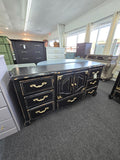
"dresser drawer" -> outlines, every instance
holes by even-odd
[[[35,94],[31,96],[25,97],[25,99],[26,107],[29,108],[41,105],[45,103],[47,103],[53,101],[54,101],[54,94],[53,90],[52,90],[48,92],[44,92],[40,94]]]
[[[63,100],[58,100],[57,103],[57,108],[59,108],[72,104],[77,101],[81,99],[82,99],[82,94],[77,95],[71,96]]]
[[[8,130],[16,127],[14,121],[11,119],[1,122],[0,123],[0,134],[7,131]]]
[[[99,80],[98,79],[95,79],[87,81],[87,88],[91,88],[97,86],[98,86]]]
[[[89,79],[95,79],[100,78],[102,70],[102,68],[93,68],[95,69],[90,69],[89,74]]]
[[[3,107],[5,108],[1,108],[0,111],[0,122],[3,121],[7,120],[11,118],[11,115],[7,107]]]
[[[86,95],[95,95],[96,93],[97,88],[92,88],[94,89],[90,89],[86,91]]]
[[[20,81],[20,84],[22,92],[23,95],[27,95],[38,92],[49,89],[52,89],[53,88],[54,78],[53,76],[45,76],[47,77],[42,77],[26,80],[24,80]]]
[[[3,96],[2,92],[0,92],[0,108],[3,107],[7,106],[6,105],[6,103]]]
[[[38,108],[28,110],[28,113],[31,120],[34,119],[38,118],[36,117],[40,117],[40,116],[45,114],[49,112],[54,110],[53,102],[52,104],[51,102],[50,104],[45,105],[41,107],[36,107]]]

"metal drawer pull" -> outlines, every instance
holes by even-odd
[[[74,85],[72,82],[71,86],[73,87]]]
[[[78,84],[74,83],[75,86]]]
[[[116,87],[117,90],[120,90],[120,87]]]
[[[4,127],[2,125],[1,127],[1,131],[3,131]]]
[[[30,85],[31,89],[32,87],[39,88],[40,88],[47,84],[47,82],[42,82],[42,84],[37,86],[38,85],[34,84]]]
[[[90,94],[94,93],[95,90],[93,90],[91,91],[87,92]]]
[[[35,112],[36,114],[41,113],[39,114],[46,112],[49,108],[50,107],[46,107],[43,111],[39,111],[41,110]]]
[[[37,99],[33,99],[33,101],[37,101],[40,102],[45,100],[45,98],[48,98],[48,95],[45,96],[41,99],[35,98]]]
[[[67,102],[72,102],[70,103],[74,102],[77,98],[78,97],[75,97],[71,100],[67,100]]]
[[[92,74],[98,74],[100,72],[98,71],[96,72],[92,72]]]
[[[94,84],[98,81],[93,81],[95,82],[90,82],[90,84]]]

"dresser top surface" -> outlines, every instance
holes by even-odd
[[[99,67],[104,65],[104,64],[92,61],[82,60],[80,61],[76,61],[69,63],[55,64],[47,65],[49,64],[38,66],[27,67],[19,68],[17,67],[13,69],[10,73],[12,78],[21,77],[21,78],[25,76],[36,75],[44,75],[51,74],[57,72],[63,72],[69,70],[73,70],[73,71],[77,69],[78,70],[79,68],[79,70],[95,67]]]

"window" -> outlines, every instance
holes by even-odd
[[[76,47],[77,39],[77,35],[75,35],[67,37],[67,44],[66,51],[69,52],[76,52]]]
[[[78,34],[78,39],[77,43],[84,43],[85,39],[85,32]]]
[[[108,35],[110,29],[110,25],[112,24],[109,23],[107,24],[101,25],[95,29],[91,32],[90,41],[92,44],[91,50],[91,54],[102,54],[105,46]]]
[[[110,54],[113,55],[118,56],[120,53],[120,20],[119,23],[117,25],[114,36],[113,41],[111,48]]]
[[[59,42],[59,40],[51,40],[50,42],[49,40],[49,45],[50,47],[54,47],[54,42],[56,42],[54,41]]]

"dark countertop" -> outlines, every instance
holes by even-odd
[[[103,66],[104,64],[96,62],[84,60],[78,61],[73,60],[75,61],[70,63],[58,64],[47,65],[49,64],[39,66],[25,67],[21,68],[17,67],[13,69],[10,73],[11,77],[11,79],[18,78],[18,79],[21,78],[29,78],[25,76],[29,76],[33,77],[39,75],[45,75],[52,74],[58,72],[62,72],[71,70],[73,71],[77,69],[77,70],[88,69],[86,68],[96,67]]]

